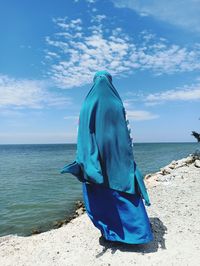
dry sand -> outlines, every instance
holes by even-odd
[[[130,245],[105,242],[100,236],[100,231],[95,228],[85,213],[72,220],[67,224],[58,229],[54,229],[43,233],[27,237],[11,236],[0,237],[0,266],[10,265],[14,266],[43,265],[77,265],[121,265],[182,265],[199,265],[200,257],[200,225],[199,221],[200,197],[200,160],[194,161],[194,157],[188,157],[178,161],[174,161],[157,173],[148,175],[145,178],[152,204],[150,207],[146,207],[151,221],[154,236],[154,240],[148,244],[140,245]]]

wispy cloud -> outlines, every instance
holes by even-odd
[[[64,119],[69,120],[67,119],[78,120],[79,116],[80,115],[67,115],[69,116],[65,116]]]
[[[150,120],[159,118],[159,115],[151,113],[151,112],[143,110],[132,110],[128,109],[126,110],[128,119],[129,120],[137,121]]]
[[[49,85],[47,81],[28,79],[18,79],[5,75],[0,74],[0,108],[8,108],[12,107],[16,109],[29,108],[35,109],[39,109],[50,106],[58,107],[59,108],[63,106],[71,103],[71,98],[63,97],[57,93],[56,93],[47,89],[48,85]]]
[[[128,8],[132,9],[137,12],[142,16],[151,16],[155,18],[174,25],[179,26],[188,30],[193,31],[200,32],[200,15],[199,17],[200,11],[200,2],[197,0],[175,0],[177,1],[169,0],[168,1],[162,0],[159,1],[155,0],[144,1],[138,0],[111,0],[116,7],[123,8]]]
[[[84,1],[90,4],[93,4],[97,2],[99,0],[86,0]],[[74,0],[75,3],[79,2],[79,0]]]
[[[194,84],[190,86],[187,85],[182,88],[178,88],[164,91],[165,92],[154,93],[150,94],[144,98],[145,104],[148,105],[155,105],[170,101],[200,101],[200,83],[196,84]]]
[[[123,102],[125,107],[131,109],[134,105],[136,103],[140,103],[140,104],[144,103],[147,106],[152,106],[162,104],[166,102],[181,101],[195,102],[200,101],[200,78],[196,78],[196,82],[193,82],[195,83],[189,85],[187,84],[181,87],[175,87],[175,88],[162,91],[158,91],[159,89],[158,87],[157,90],[158,92],[148,94],[144,92],[140,92],[141,90],[137,91],[139,92],[128,91],[124,94],[124,98]]]
[[[126,109],[127,108],[132,107],[135,102],[140,102],[141,100],[145,95],[143,92],[138,92],[128,91],[122,95],[124,96],[122,97],[121,97],[123,101],[123,103]]]
[[[81,86],[90,83],[95,72],[100,69],[106,69],[114,76],[120,77],[127,76],[135,71],[150,70],[154,75],[171,74],[178,72],[189,72],[200,69],[200,46],[194,43],[193,47],[183,47],[179,45],[170,43],[166,40],[144,30],[140,33],[139,37],[140,41],[137,42],[135,38],[124,32],[122,28],[117,26],[112,26],[110,19],[103,14],[98,14],[95,16],[91,15],[89,26],[80,18],[70,20],[66,17],[62,18],[54,18],[53,21],[57,27],[57,32],[52,36],[46,36],[47,49],[45,50],[46,56],[46,65],[50,67],[47,74],[57,86],[64,89]]]
[[[146,110],[137,110],[133,109],[133,107],[136,101],[140,101],[141,95],[141,94],[134,93],[130,92],[128,92],[125,94],[130,96],[129,97],[135,96],[134,97],[134,98],[125,99],[123,100],[123,104],[126,110],[127,118],[130,121],[136,121],[151,120],[159,118],[159,115],[153,113]]]

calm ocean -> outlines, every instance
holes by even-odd
[[[70,215],[74,209],[76,200],[82,200],[82,191],[81,183],[73,176],[69,174],[60,174],[60,170],[65,164],[74,161],[76,149],[76,144],[28,144],[24,145],[0,145],[0,235],[14,234],[23,235],[29,235],[33,229],[47,230],[53,227],[53,223]],[[143,175],[148,173],[157,171],[162,167],[174,160],[185,157],[196,150],[200,148],[200,143],[135,143],[133,148],[136,162]]]

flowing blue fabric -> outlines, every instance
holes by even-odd
[[[100,186],[96,184],[83,183],[82,187],[83,191],[83,197],[85,205],[86,210],[89,217],[95,226],[99,229],[106,240],[113,241],[117,241],[126,243],[131,244],[143,244],[152,241],[153,237],[148,216],[147,215],[142,199],[139,193],[133,194],[121,192]]]
[[[108,188],[135,195],[137,187],[140,194],[145,201],[145,205],[150,205],[149,197],[143,179],[142,175],[134,160],[132,145],[132,143],[127,125],[125,111],[122,101],[117,91],[112,83],[112,77],[110,73],[106,71],[97,71],[93,79],[94,84],[86,96],[81,108],[79,118],[78,134],[76,158],[72,163],[66,165],[61,169],[60,173],[70,173],[77,177],[82,182],[87,182],[100,185],[101,187]]]
[[[146,205],[150,205],[148,194],[144,183],[142,174],[137,166],[133,156],[132,142],[127,124],[125,108],[119,95],[112,83],[112,77],[108,71],[97,71],[93,79],[94,84],[86,96],[80,111],[79,119],[78,136],[76,158],[72,163],[66,165],[61,169],[60,173],[70,173],[77,177],[82,183],[83,197],[87,213],[93,223],[107,240],[116,241],[132,244],[147,243],[153,239],[149,219],[142,199],[144,199]]]

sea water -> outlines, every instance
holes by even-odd
[[[34,230],[40,230],[44,231],[53,227],[55,221],[63,219],[69,216],[75,208],[75,202],[82,199],[82,190],[81,183],[72,174],[60,174],[60,169],[66,164],[72,162],[75,158],[76,148],[76,144],[18,144],[14,145],[0,145],[0,235],[14,234],[21,235],[29,235]],[[135,143],[133,146],[135,160],[139,168],[143,175],[152,172],[158,171],[160,167],[164,166],[172,161],[185,157],[199,149],[200,143]]]

